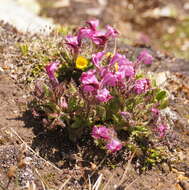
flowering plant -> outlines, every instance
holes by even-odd
[[[97,27],[99,23],[96,19],[88,22],[86,27],[81,27],[75,37],[70,35],[65,38],[66,51],[63,52],[64,62],[52,62],[45,67],[47,74],[49,77],[49,82],[37,82],[35,92],[37,105],[34,109],[42,115],[44,124],[51,128],[62,127],[67,130],[71,140],[75,141],[81,136],[85,129],[90,132],[96,143],[105,149],[110,153],[114,153],[121,150],[124,147],[132,151],[140,150],[144,153],[149,153],[155,143],[154,139],[162,139],[168,131],[168,125],[165,119],[161,113],[161,109],[165,108],[167,104],[167,98],[166,91],[162,90],[156,86],[155,82],[152,78],[145,76],[141,69],[141,64],[152,64],[153,58],[147,50],[143,50],[138,56],[135,61],[130,61],[126,56],[116,52],[114,47],[114,52],[107,52],[108,41],[116,38],[119,34],[115,29],[110,26],[106,26],[106,31],[99,31]],[[86,53],[84,46],[86,47],[89,46]]]

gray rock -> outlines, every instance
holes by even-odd
[[[49,20],[38,16],[33,12],[20,4],[17,1],[13,0],[1,0],[0,7],[0,20],[2,20],[12,25],[22,32],[28,32],[33,34],[37,33],[44,34],[49,34],[49,32],[51,32],[54,27],[53,23]]]

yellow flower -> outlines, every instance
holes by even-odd
[[[117,62],[116,61],[114,68],[115,66],[115,71],[118,72],[119,66]]]
[[[88,65],[88,61],[85,57],[79,56],[78,56],[76,60],[76,68],[81,69],[85,69]]]
[[[106,55],[108,57],[112,57],[114,55],[110,52],[107,52]]]

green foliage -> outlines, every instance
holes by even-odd
[[[159,122],[166,120],[161,115],[161,109],[165,108],[168,104],[167,92],[157,87],[156,82],[145,78],[146,75],[140,71],[135,75],[140,59],[133,63],[136,67],[129,65],[131,76],[120,76],[117,70],[123,66],[127,68],[128,64],[118,64],[108,65],[113,56],[102,55],[105,57],[99,64],[103,69],[99,72],[101,68],[97,68],[91,63],[92,56],[94,59],[94,52],[103,53],[96,46],[89,44],[87,40],[85,44],[74,51],[76,49],[63,48],[58,45],[55,47],[50,43],[46,42],[47,47],[53,46],[51,50],[35,52],[34,56],[38,59],[39,63],[34,65],[30,74],[37,77],[44,68],[48,62],[59,61],[57,68],[51,68],[48,74],[49,80],[46,79],[42,82],[36,85],[35,93],[36,97],[35,111],[46,121],[44,125],[51,130],[62,127],[67,131],[69,139],[75,143],[83,135],[84,131],[91,133],[91,127],[101,125],[108,126],[111,138],[122,139],[124,146],[129,150],[136,153],[136,157],[143,160],[145,167],[152,166],[162,161],[163,158],[161,152],[156,147],[156,143],[161,141],[156,133]],[[105,84],[101,83],[106,72],[111,72],[110,76],[114,77],[116,85],[110,85],[104,86]],[[97,99],[98,93],[104,90],[106,96],[108,92],[111,98],[106,101]],[[86,67],[81,69],[77,65],[78,56],[81,60],[87,61]],[[103,150],[107,147],[102,139],[94,140]],[[88,85],[92,90],[88,93],[83,90],[84,85]],[[126,60],[124,56],[117,54],[116,60],[122,59],[122,63]],[[81,83],[84,71],[86,76],[86,84]],[[152,108],[157,109],[157,113],[152,113]],[[147,53],[143,52],[144,59]],[[109,136],[105,139],[110,142]],[[148,54],[147,59],[152,58]],[[113,80],[111,77],[106,80]],[[140,89],[137,92],[136,88]]]
[[[29,48],[27,44],[19,44],[20,50],[23,56],[27,56],[29,52]]]

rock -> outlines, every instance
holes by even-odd
[[[42,18],[41,18],[27,8],[23,6],[22,6],[17,2],[13,0],[1,0],[0,13],[0,20],[2,20],[12,25],[18,29],[16,30],[18,30],[25,33],[28,32],[33,34],[37,33],[42,34],[49,34],[52,30],[54,27],[52,21]]]
[[[70,6],[70,0],[60,0],[56,2],[53,4],[54,9],[55,8],[66,7]]]
[[[0,67],[0,74],[4,74],[4,71],[2,67]]]
[[[18,3],[22,6],[36,14],[39,14],[41,9],[41,8],[38,2],[36,1],[38,0],[17,0]]]

